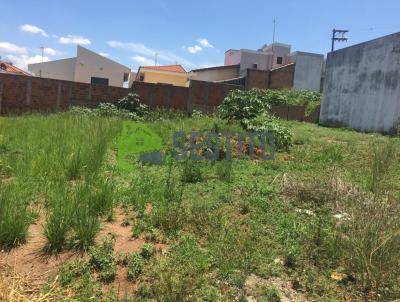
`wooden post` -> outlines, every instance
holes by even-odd
[[[187,107],[187,112],[189,116],[191,116],[193,111],[192,102],[192,87],[191,82],[188,88],[188,92]]]

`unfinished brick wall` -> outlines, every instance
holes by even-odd
[[[295,68],[295,64],[292,64],[285,66],[274,69],[270,71],[270,77],[269,88],[272,89],[292,89],[293,87],[294,76]]]
[[[106,102],[116,103],[120,99],[124,97],[133,91],[139,94],[142,102],[153,108],[158,107],[166,107],[191,112],[193,104],[209,107],[215,107],[221,104],[226,94],[233,89],[240,89],[240,86],[218,83],[211,83],[199,81],[192,81],[189,88],[163,84],[155,84],[136,82],[135,81],[132,88],[126,88],[89,84],[74,82],[18,75],[0,74],[0,113],[4,114],[34,111],[47,112],[53,112],[66,110],[72,106],[77,106],[96,107],[99,103]]]
[[[189,93],[188,112],[192,112],[192,109],[196,109],[206,111],[214,111],[216,107],[220,105],[229,91],[238,89],[242,89],[242,86],[220,83],[216,83],[201,81],[192,80],[190,84]]]
[[[246,84],[246,89],[258,88],[261,89],[267,89],[269,88],[270,76],[270,71],[257,70],[251,69],[247,69]]]

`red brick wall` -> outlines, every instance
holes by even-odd
[[[189,103],[215,107],[221,104],[227,92],[233,89],[240,89],[240,86],[218,83],[212,83],[197,81],[191,81],[190,87],[180,87],[163,84],[154,84],[138,82],[134,82],[132,89],[98,85],[93,85],[82,83],[18,75],[0,74],[0,113],[12,113],[30,111],[53,112],[59,110],[66,110],[71,106],[79,106],[95,107],[102,102],[109,102],[114,103],[132,91],[138,93],[142,102],[152,107],[167,107],[186,111],[192,108]]]
[[[272,89],[292,89],[293,87],[294,76],[295,68],[295,64],[291,64],[286,66],[271,70],[270,73],[270,79],[269,88]]]
[[[191,80],[190,86],[190,90],[191,98],[190,100],[192,105],[198,105],[211,107],[215,107],[220,105],[223,101],[227,93],[232,90],[238,89],[242,89],[242,86],[233,85],[229,84],[208,82],[202,81]]]
[[[250,89],[254,88],[265,89],[269,88],[270,71],[257,70],[251,69],[247,69],[246,84],[246,89]]]

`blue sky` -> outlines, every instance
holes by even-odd
[[[76,55],[76,43],[103,54],[135,70],[140,65],[153,65],[156,52],[158,56],[158,64],[171,64],[180,63],[189,69],[223,64],[224,53],[227,49],[236,48],[258,49],[261,45],[272,42],[273,21],[276,17],[276,42],[292,44],[292,50],[306,51],[326,54],[330,49],[330,37],[332,28],[349,29],[349,43],[339,43],[337,48],[348,46],[388,34],[400,31],[400,1],[396,0],[346,0],[329,1],[321,0],[293,0],[279,1],[257,0],[207,0],[191,1],[187,0],[105,1],[80,0],[56,1],[47,0],[35,1],[1,0],[0,41],[0,56],[12,61],[18,66],[25,68],[27,64],[42,61],[40,46],[45,46],[45,60],[50,60],[71,57]]]

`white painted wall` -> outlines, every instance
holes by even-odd
[[[324,125],[349,127],[359,131],[372,132],[390,132],[400,123],[400,33],[397,33],[333,52],[328,54],[324,87],[324,96],[320,116],[320,123]]]
[[[34,76],[46,78],[56,79],[70,81],[74,81],[75,73],[75,68],[76,58],[67,58],[69,59],[64,59],[46,62],[42,63],[30,64],[28,65],[28,69]]]
[[[291,55],[293,60],[296,64],[294,77],[293,88],[298,89],[305,89],[315,91],[320,91],[322,73],[324,61],[324,56],[322,55],[310,53],[301,52],[297,52]]]
[[[66,59],[28,65],[28,70],[36,76],[40,77],[87,83],[91,83],[91,77],[97,77],[109,79],[109,85],[112,86],[123,87],[124,83],[124,73],[130,74],[130,69],[120,64],[98,54],[80,46],[77,46],[77,57]]]
[[[91,82],[91,77],[96,77],[105,78],[109,79],[109,85],[112,86],[123,87],[123,82],[124,73],[130,73],[130,69],[124,66],[109,59],[87,49],[80,46],[78,46],[77,53],[77,59],[75,71],[75,76],[74,80],[78,82],[89,83]]]

